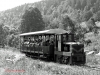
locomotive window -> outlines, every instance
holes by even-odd
[[[71,42],[75,41],[74,40],[74,36],[75,35],[72,34],[68,35],[68,40]]]
[[[63,35],[63,41],[66,42],[67,40],[67,39],[66,35]]]
[[[72,41],[72,36],[70,34],[68,37],[69,42],[70,41]]]
[[[68,51],[68,47],[64,47],[64,50],[67,51]]]

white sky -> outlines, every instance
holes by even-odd
[[[0,0],[0,11],[2,11],[13,8],[20,5],[27,3],[32,3],[37,2],[42,0]]]

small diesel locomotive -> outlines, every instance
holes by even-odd
[[[81,64],[85,64],[86,60],[86,56],[84,50],[84,44],[83,44],[79,42],[75,42],[74,38],[74,34],[62,29],[48,29],[50,30],[46,30],[40,31],[32,32],[20,34],[20,51],[26,54],[26,55],[30,55],[34,57],[40,58],[44,58],[50,60],[60,63],[67,64],[76,64],[80,65]]]

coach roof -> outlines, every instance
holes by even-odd
[[[31,32],[20,34],[20,36],[22,36],[33,35],[37,35],[50,34],[61,34],[68,33],[69,35],[69,32],[65,30],[61,29],[48,29],[50,30],[45,30],[41,31]]]

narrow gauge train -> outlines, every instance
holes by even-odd
[[[59,63],[68,64],[85,64],[86,60],[86,56],[84,50],[84,44],[77,42],[75,42],[74,38],[74,34],[62,29],[48,29],[50,30],[39,31],[26,33],[20,34],[20,51],[26,54],[26,55],[28,54],[29,56],[29,54],[35,57],[41,58],[45,58]]]

